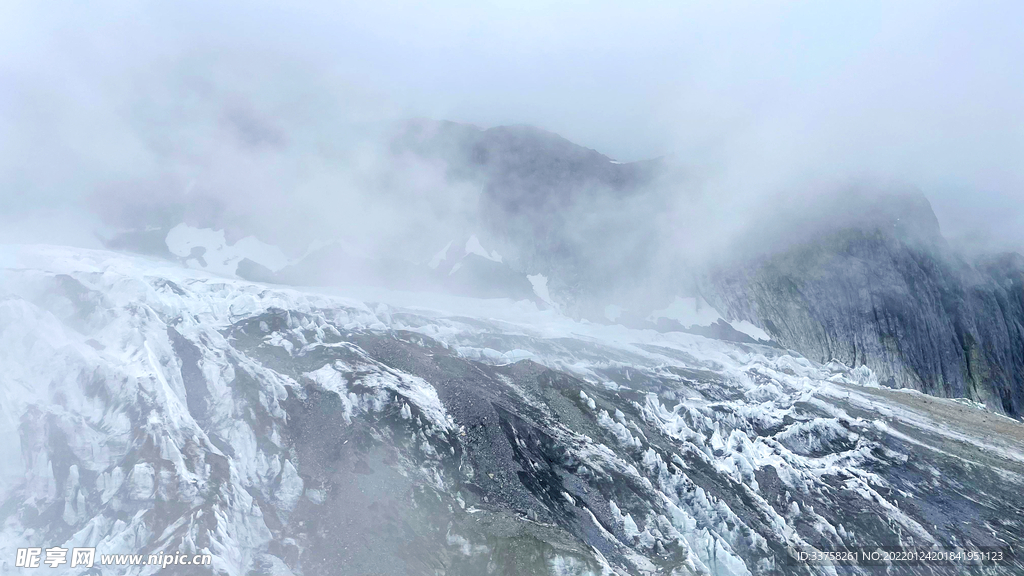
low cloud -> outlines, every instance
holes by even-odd
[[[96,236],[141,223],[159,225],[182,218],[254,232],[295,252],[317,239],[344,237],[371,250],[392,250],[417,237],[435,249],[453,229],[471,228],[480,189],[471,182],[450,180],[444,166],[410,156],[395,156],[387,147],[386,128],[407,117],[443,118],[486,125],[535,124],[624,162],[665,155],[678,170],[664,187],[673,191],[674,207],[657,224],[668,240],[694,254],[710,254],[761,225],[765,205],[799,205],[842,182],[884,182],[921,190],[931,199],[945,234],[970,250],[1024,248],[1024,167],[1024,79],[1017,70],[1024,51],[1016,26],[1024,10],[1018,3],[917,2],[840,5],[786,2],[761,4],[569,3],[450,3],[428,6],[397,2],[234,5],[216,2],[131,5],[15,2],[0,31],[0,205],[6,225],[0,240],[98,243]]]

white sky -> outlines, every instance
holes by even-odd
[[[755,194],[808,178],[866,176],[918,185],[932,200],[948,237],[973,237],[994,247],[1024,248],[1024,3],[923,1],[789,2],[394,2],[50,2],[9,0],[0,11],[0,211],[22,212],[88,195],[94,188],[162,173],[188,174],[187,164],[209,157],[224,110],[248,119],[252,137],[270,142],[329,141],[349,123],[418,116],[466,121],[486,126],[511,123],[535,124],[623,161],[667,154],[712,173],[720,186]]]

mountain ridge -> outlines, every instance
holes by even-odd
[[[869,369],[817,364],[783,349],[578,321],[528,303],[472,299],[432,303],[430,294],[414,294],[412,309],[396,305],[383,292],[370,299],[230,279],[161,260],[62,247],[0,247],[0,361],[0,432],[19,440],[3,445],[9,464],[0,473],[0,554],[39,544],[96,547],[98,554],[210,553],[214,562],[200,573],[354,576],[377,572],[412,576],[497,574],[722,576],[833,575],[834,568],[795,561],[797,551],[873,549],[878,546],[1020,547],[1024,465],[1021,424],[964,403],[879,388]],[[954,576],[963,566],[908,565],[899,572],[908,576]],[[997,576],[1019,573],[1022,559],[1012,556],[987,570]],[[125,566],[102,566],[92,572],[125,574]],[[850,574],[871,576],[873,567],[853,567]],[[170,566],[170,573],[197,573],[193,567]],[[156,568],[142,566],[126,572],[148,574]],[[948,522],[951,514],[973,521]]]
[[[821,362],[836,360],[853,367],[868,364],[888,386],[905,386],[939,395],[966,397],[1016,417],[1024,407],[1024,289],[1020,281],[1022,256],[994,256],[968,261],[946,242],[927,198],[920,191],[889,185],[853,184],[785,197],[785,201],[752,208],[759,216],[723,258],[697,265],[683,258],[666,234],[668,208],[689,183],[667,180],[673,173],[662,160],[619,164],[596,151],[575,144],[551,132],[524,126],[482,128],[452,122],[419,120],[400,124],[388,141],[391,154],[411,154],[441,165],[451,184],[468,183],[480,190],[473,223],[490,248],[503,256],[501,263],[484,256],[457,274],[440,274],[398,258],[367,259],[325,248],[275,275],[253,262],[244,262],[239,272],[250,279],[301,284],[329,284],[359,276],[398,286],[428,285],[464,294],[534,298],[527,276],[543,275],[552,300],[568,315],[603,322],[608,305],[623,309],[619,321],[635,327],[649,325],[648,314],[669,304],[677,297],[703,296],[729,321],[746,321],[768,332],[781,344]],[[735,337],[728,329],[698,328],[715,337]],[[108,244],[113,247],[131,242],[120,236]],[[661,330],[693,328],[662,323]],[[153,239],[148,236],[143,249],[153,252]],[[453,230],[447,238],[469,237]]]

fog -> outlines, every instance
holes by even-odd
[[[1024,9],[1018,2],[790,3],[748,3],[574,2],[450,2],[442,4],[313,2],[304,4],[261,2],[89,3],[8,2],[0,26],[0,241],[69,243],[94,246],[118,229],[174,223],[176,204],[240,234],[253,232],[298,254],[312,241],[343,237],[365,251],[389,250],[414,239],[436,251],[451,230],[471,229],[480,190],[470,183],[450,181],[436,163],[386,153],[384,127],[407,118],[445,119],[487,127],[511,124],[535,125],[623,162],[666,156],[679,171],[677,202],[657,224],[694,252],[714,249],[757,224],[765,205],[821,193],[844,181],[880,182],[919,189],[931,200],[945,235],[967,250],[1024,250],[1024,77],[1019,70],[1024,50],[1019,28]]]

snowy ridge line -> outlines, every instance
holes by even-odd
[[[903,424],[908,424],[916,428],[941,435],[960,442],[977,445],[1008,460],[1024,463],[1024,448],[1014,451],[1011,444],[995,444],[984,439],[954,430],[948,426],[936,421],[922,410],[903,405],[898,407],[889,406],[879,407],[879,401],[870,399],[871,388],[845,382],[842,388],[829,383],[818,388],[815,392],[831,398],[851,401],[860,408],[879,410],[881,415],[894,418]],[[1024,431],[1024,424],[1000,414],[984,411],[992,417],[1004,420],[1011,426],[1020,426]],[[945,402],[956,403],[958,399],[928,397],[929,401],[939,403]],[[929,449],[938,450],[938,448],[912,439],[909,440]],[[888,434],[900,434],[896,430],[886,429]]]
[[[353,299],[281,286],[272,286],[174,266],[164,261],[133,255],[115,255],[104,251],[47,246],[9,247],[0,247],[0,261],[9,272],[35,270],[44,275],[69,275],[91,289],[101,291],[110,304],[122,306],[143,301],[159,313],[187,311],[204,324],[227,326],[241,318],[262,313],[272,308],[308,313],[320,310],[331,310],[352,314],[346,323],[341,317],[333,319],[356,328],[387,328],[365,303]]]
[[[32,338],[32,351],[3,359],[5,365],[24,366],[37,377],[63,384],[58,388],[37,387],[43,396],[4,399],[4,412],[43,409],[49,413],[50,427],[36,431],[44,442],[60,429],[70,448],[70,465],[43,449],[35,453],[31,470],[15,470],[27,483],[4,483],[2,493],[6,499],[13,491],[28,495],[28,505],[49,503],[59,483],[54,473],[65,469],[69,476],[63,487],[72,498],[64,507],[63,521],[79,528],[67,538],[50,542],[68,547],[86,546],[115,551],[121,542],[146,542],[157,536],[148,526],[153,514],[148,504],[172,489],[183,502],[190,502],[198,518],[222,518],[224,525],[208,547],[192,547],[193,551],[216,554],[214,567],[232,573],[248,562],[245,550],[253,548],[238,540],[242,529],[260,547],[270,534],[244,528],[251,520],[237,508],[225,514],[209,498],[214,494],[229,500],[252,500],[233,483],[196,471],[194,457],[186,448],[194,446],[215,459],[224,457],[183,409],[175,390],[181,384],[162,368],[169,346],[158,346],[161,332],[152,330],[155,317],[145,308],[139,308],[134,319],[120,319],[133,332],[141,328],[142,339],[128,344],[136,348],[110,358],[90,347],[65,344],[54,350],[39,347],[59,332],[81,341],[84,337],[56,323],[51,313],[36,314],[37,322],[21,323],[1,322],[5,341],[11,333]],[[101,503],[131,512],[129,522],[103,513],[91,516],[89,499],[83,497],[88,490],[95,490]],[[100,381],[111,403],[104,406],[101,397],[83,393],[78,381],[99,371],[106,372]],[[7,531],[0,541],[4,554],[14,547],[39,544],[29,531],[19,538]],[[49,394],[55,394],[88,409],[75,413],[50,408]],[[147,446],[163,464],[157,465],[149,461],[128,459],[130,454]],[[193,530],[203,531],[204,520],[162,529],[194,535]],[[128,441],[112,445],[95,434],[102,430]],[[13,433],[26,441],[26,429]],[[97,459],[96,450],[110,454]],[[135,413],[134,406],[149,408]],[[25,462],[24,458],[12,458],[12,462]],[[22,308],[35,306],[22,301]],[[5,354],[20,352],[7,348]]]
[[[47,545],[88,546],[115,553],[127,544],[185,551],[214,554],[213,569],[229,574],[245,574],[258,558],[284,569],[280,562],[265,555],[271,536],[249,491],[254,490],[279,507],[277,513],[286,517],[303,493],[302,482],[278,432],[285,415],[280,403],[297,383],[236,352],[218,330],[234,321],[280,307],[315,314],[326,308],[334,311],[333,320],[351,329],[383,326],[370,310],[331,300],[178,270],[173,274],[155,275],[153,268],[130,265],[108,253],[109,267],[92,252],[78,260],[64,250],[42,250],[53,261],[53,271],[37,266],[3,271],[14,291],[0,302],[0,342],[9,344],[0,354],[6,369],[0,399],[2,413],[15,415],[41,409],[70,444],[71,464],[55,460],[46,450],[48,429],[39,429],[40,449],[34,454],[10,454],[10,462],[24,462],[29,468],[9,466],[0,484],[0,498],[28,496],[27,505],[45,505],[60,494],[60,470],[69,470],[63,489],[69,496],[62,521],[79,528],[67,539],[52,539]],[[374,369],[361,384],[394,389],[422,407],[421,413],[450,429],[443,407],[421,379],[366,364]],[[259,437],[241,415],[250,410],[231,398],[238,382],[236,366],[261,383],[258,411],[273,419],[269,436]],[[13,558],[14,548],[37,545],[38,537],[10,522],[0,534],[0,553]],[[193,511],[163,527],[153,515],[152,504],[173,495]],[[205,389],[190,388],[184,380],[185,367],[175,345],[196,350],[196,367],[204,376]],[[129,523],[94,510],[92,492],[98,504],[133,513]],[[17,417],[9,431],[5,421],[2,430],[16,437],[33,431],[16,427]],[[95,380],[106,388],[100,397],[83,385]],[[62,286],[80,294],[70,302],[56,292]],[[54,307],[59,317],[29,301],[26,297]],[[195,398],[206,395],[211,399],[197,411]],[[172,343],[171,333],[182,335],[183,344]],[[211,433],[221,439],[211,444]]]
[[[242,576],[258,569],[277,574],[317,573],[311,564],[322,551],[301,525],[363,504],[343,498],[387,484],[387,492],[412,495],[398,518],[441,518],[437,540],[423,546],[445,562],[473,562],[492,553],[494,533],[525,530],[539,538],[567,538],[546,562],[566,570],[629,574],[777,574],[787,547],[831,549],[876,545],[888,538],[941,544],[999,538],[1016,543],[1012,516],[1000,516],[977,531],[957,533],[936,521],[945,511],[931,506],[933,492],[972,515],[1020,508],[1021,477],[986,458],[976,461],[950,451],[915,451],[919,434],[939,433],[1000,456],[999,447],[977,442],[977,433],[890,401],[859,385],[873,380],[870,371],[814,363],[778,349],[575,321],[531,304],[450,299],[413,308],[389,302],[391,294],[354,298],[226,279],[149,260],[97,252],[42,248],[15,253],[0,249],[7,295],[0,308],[0,431],[21,440],[3,448],[13,465],[0,473],[0,498],[16,508],[0,531],[0,555],[46,535],[56,544],[212,553],[216,571]],[[388,515],[384,511],[353,514],[370,522]],[[807,574],[836,573],[829,567],[807,567]],[[53,519],[33,533],[31,518]],[[980,487],[967,498],[961,494],[965,482]],[[901,430],[884,425],[884,418],[899,418]],[[560,513],[541,522],[528,514]]]

